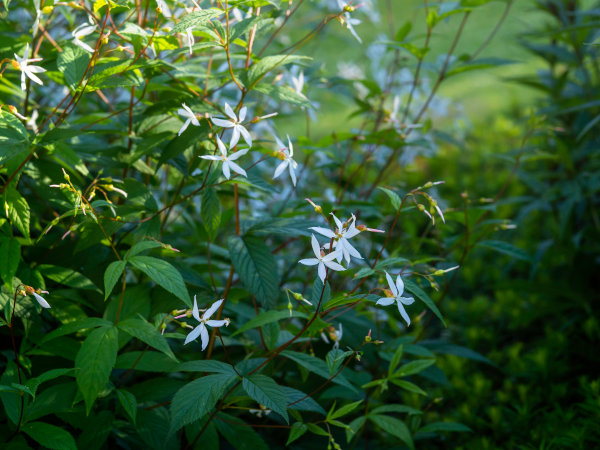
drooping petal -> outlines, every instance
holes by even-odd
[[[326,270],[324,265],[322,261],[320,261],[318,267],[318,273],[319,277],[323,283],[325,282],[326,274]]]
[[[216,140],[218,148],[220,152],[223,157],[227,157],[227,151],[226,147],[219,137],[217,136],[216,135]]]
[[[399,300],[397,303],[399,311],[403,319],[406,321],[408,327],[409,325],[410,327],[411,320],[410,322],[410,318],[407,313],[403,305]]]
[[[311,245],[314,253],[318,260],[319,259],[321,258],[320,246],[317,239],[316,238],[312,233],[311,236]]]
[[[228,321],[226,320],[208,320],[207,322],[206,320],[206,325],[213,327],[220,327],[226,325],[227,325]]]
[[[36,83],[40,85],[43,85],[43,83],[40,78],[33,74],[31,70],[30,69],[36,66],[30,66],[32,67],[28,67],[26,73],[29,78]],[[44,70],[39,71],[37,72],[45,71],[45,68]]]
[[[396,286],[393,281],[392,277],[386,272],[385,271],[387,281],[390,289],[394,295],[394,297],[397,297],[399,294]]]
[[[278,150],[282,150],[286,147],[285,146],[283,143],[277,136],[273,135],[274,139],[275,139],[276,145]]]
[[[376,305],[388,306],[394,303],[395,301],[395,299],[391,297],[381,297],[376,303]]]
[[[202,345],[202,350],[205,350],[209,342],[209,337],[207,329],[205,325],[203,323],[201,328],[200,333]]]
[[[247,175],[246,171],[233,161],[229,160],[227,163],[233,171],[245,177],[247,177]]]
[[[232,161],[236,160],[242,156],[243,156],[250,150],[248,149],[241,149],[243,150],[239,150],[231,154],[228,159],[231,161]]]
[[[363,259],[359,252],[352,246],[346,238],[341,238],[340,240],[346,251],[352,256],[359,259]]]
[[[398,297],[398,300],[402,302],[402,303],[406,305],[410,305],[414,303],[415,301],[413,297]]]
[[[329,268],[336,271],[344,271],[347,269],[346,268],[339,264],[333,261],[324,261],[323,259],[323,263]]]
[[[79,39],[79,37],[75,37],[75,38],[73,41],[74,44],[79,47],[83,49],[88,52],[92,53],[95,51],[90,46]]]
[[[290,139],[289,135],[285,135],[287,136],[288,144],[289,154],[290,158],[293,157],[293,146]]]
[[[196,296],[195,294],[194,297],[194,302],[192,310],[192,314],[195,319],[200,322],[201,319],[200,316],[197,303]]]
[[[202,317],[204,320],[208,320],[220,307],[224,301],[224,299],[220,299],[212,304],[205,313],[204,313]]]
[[[231,174],[230,173],[229,161],[224,161],[222,167],[222,171],[224,175],[227,179],[230,179]]]
[[[304,265],[311,266],[316,265],[320,263],[320,260],[318,259],[312,258],[308,258],[306,259],[301,259],[299,262],[299,263]]]
[[[39,304],[44,308],[51,308],[51,307],[47,301],[41,296],[38,294],[34,292],[33,293],[33,294]]]
[[[329,229],[322,227],[310,227],[310,229],[322,235],[331,239],[336,237],[335,233],[334,233]]]
[[[185,345],[194,340],[199,336],[203,328],[204,329],[206,328],[202,322],[201,324],[194,328],[187,336],[184,342],[184,346]]]
[[[296,181],[297,183],[296,176],[294,170],[294,164],[289,164],[289,166],[288,166],[291,179],[292,179],[293,186],[296,186]],[[291,161],[294,163],[295,163],[293,160]]]
[[[188,118],[184,123],[180,129],[178,133],[178,136],[180,136],[188,127],[191,122],[191,119]]]
[[[240,132],[239,127],[240,126],[234,125],[232,129],[232,134],[230,142],[230,149],[234,148],[237,144],[239,140],[240,136]]]
[[[400,296],[403,294],[404,290],[404,283],[400,275],[398,275],[396,279],[396,285],[397,291],[396,296]]]
[[[250,134],[244,126],[238,125],[236,128],[242,136],[249,147],[252,147],[252,139]]]
[[[238,122],[238,121],[237,117],[232,109],[227,102],[226,104],[225,102],[225,113],[228,117],[232,119],[233,122]]]
[[[220,127],[227,128],[233,127],[235,124],[232,122],[227,120],[216,118],[211,117],[211,121],[216,125]]]
[[[274,179],[280,176],[281,174],[285,169],[288,165],[290,163],[286,160],[284,160],[278,165],[274,173],[273,178]]]

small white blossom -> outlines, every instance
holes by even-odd
[[[319,277],[323,283],[325,282],[326,272],[326,267],[336,271],[343,271],[347,269],[334,261],[337,255],[337,252],[332,252],[326,255],[322,254],[319,244],[314,235],[311,235],[311,243],[315,258],[302,259],[298,262],[301,264],[311,266],[318,265],[318,273]]]
[[[216,161],[222,161],[222,169],[224,176],[228,179],[230,179],[230,171],[233,171],[243,176],[247,177],[245,170],[241,168],[238,164],[234,163],[233,161],[246,154],[250,149],[246,149],[240,150],[228,156],[227,154],[227,150],[225,146],[218,136],[216,138],[218,147],[221,154],[220,156],[216,155],[204,155],[199,157],[204,159]]]
[[[396,302],[400,313],[403,318],[409,327],[411,321],[403,305],[410,305],[415,302],[413,297],[402,297],[404,290],[404,284],[400,275],[397,276],[395,284],[390,275],[386,272],[385,272],[388,283],[391,296],[381,298],[377,301],[377,305],[387,306]]]
[[[347,27],[355,38],[361,43],[363,42],[356,32],[353,25],[358,25],[362,22],[358,19],[352,18],[349,11],[347,10],[348,4],[341,0],[337,0],[338,5],[340,9],[344,11],[342,19],[343,23],[345,23]]]
[[[74,29],[72,33],[73,39],[73,43],[79,47],[93,54],[94,49],[80,39],[84,37],[89,35],[93,33],[97,27],[95,24],[91,25],[86,24],[82,24]]]
[[[200,324],[193,329],[187,336],[185,340],[184,345],[194,340],[200,336],[202,344],[202,350],[205,350],[209,341],[209,334],[208,336],[207,326],[215,327],[228,326],[230,322],[229,319],[219,320],[210,320],[211,316],[216,312],[223,303],[224,299],[221,299],[215,302],[206,310],[202,316],[200,316],[196,299],[194,295],[194,303],[192,311],[193,316]]]
[[[215,118],[210,118],[215,125],[225,128],[232,128],[232,136],[230,142],[230,148],[233,148],[238,142],[241,135],[250,148],[252,145],[252,138],[246,128],[241,124],[245,119],[247,111],[247,107],[241,108],[238,117],[227,103],[225,103],[225,113],[230,119],[230,120]]]
[[[333,247],[335,250],[336,258],[340,263],[343,257],[349,265],[351,257],[352,256],[359,259],[363,259],[359,252],[347,241],[361,232],[355,226],[356,217],[352,215],[350,220],[343,224],[333,213],[331,213],[337,227],[334,233],[331,229],[320,227],[311,227],[311,229],[324,236],[334,240],[333,243]],[[329,244],[327,244],[325,248],[329,248]]]
[[[289,146],[285,147],[281,140],[275,136],[276,143],[279,148],[279,158],[283,160],[277,167],[273,176],[273,179],[278,178],[287,167],[294,186],[296,185],[296,179],[295,170],[298,164],[293,158],[293,146],[288,135],[287,137]]]
[[[42,58],[38,58],[28,59],[29,53],[29,44],[27,44],[22,58],[15,54],[14,54],[16,61],[16,66],[21,72],[21,88],[24,92],[26,89],[26,77],[30,78],[31,80],[40,85],[43,85],[43,82],[34,73],[41,73],[47,71],[44,68],[29,64],[33,62],[38,62],[42,60]]]
[[[172,16],[171,12],[166,3],[165,0],[156,0],[157,5],[157,9],[165,18],[169,18]]]
[[[343,330],[341,322],[337,330],[331,326],[328,329],[329,338],[334,341],[333,349],[338,349],[340,341],[343,335]],[[325,331],[321,333],[321,337],[325,343],[329,344],[330,342],[327,337],[327,333]]]
[[[186,119],[184,123],[178,132],[178,136],[182,134],[186,130],[190,123],[196,126],[201,126],[196,116],[190,108],[184,103],[182,105],[183,108],[178,109],[177,112],[180,115],[185,119]]]

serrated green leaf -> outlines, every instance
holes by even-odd
[[[6,215],[12,225],[16,227],[25,237],[29,238],[30,218],[30,208],[25,198],[21,196],[17,190],[11,187],[9,187],[5,192],[5,202],[4,206]]]
[[[313,398],[298,390],[290,387],[283,386],[282,388],[285,393],[288,405],[288,409],[303,411],[307,411],[314,412],[321,414],[325,416],[326,412]]]
[[[113,261],[107,268],[104,274],[105,300],[109,297],[115,285],[123,273],[126,265],[126,261]]]
[[[238,274],[244,285],[256,298],[263,306],[270,307],[274,307],[279,295],[279,279],[274,258],[271,252],[262,239],[250,236],[241,237],[237,236],[231,236],[228,242],[229,253],[233,264]]]
[[[378,187],[378,189],[384,192],[389,198],[392,204],[393,209],[397,211],[400,207],[402,203],[402,201],[400,197],[394,192],[386,188],[380,187]]]
[[[229,388],[236,378],[235,376],[222,374],[204,376],[187,384],[176,392],[170,407],[171,417],[171,433],[190,423],[198,420],[211,411],[219,400]]]
[[[353,351],[343,351],[339,349],[333,349],[327,353],[325,361],[329,370],[330,375],[334,375],[337,371],[345,359],[349,356],[353,354]]]
[[[94,402],[98,395],[105,387],[109,379],[112,370],[116,362],[118,347],[118,332],[116,327],[101,327],[91,332],[86,338],[77,354],[75,361],[76,375],[76,380],[85,402],[88,415]]]
[[[77,450],[77,445],[72,435],[62,428],[52,425],[40,422],[29,422],[22,427],[22,431],[39,444],[44,447],[53,450]]]
[[[363,401],[364,400],[358,400],[358,401],[345,405],[335,411],[331,412],[327,417],[327,421],[329,422],[336,419],[348,414],[357,408]]]
[[[255,328],[284,319],[288,319],[292,317],[299,318],[308,318],[304,313],[297,311],[293,311],[291,316],[289,311],[276,311],[272,310],[268,311],[262,312],[258,315],[244,324],[244,325],[235,331],[230,337],[233,337],[246,331]]]
[[[35,394],[39,385],[44,382],[49,381],[64,375],[69,374],[75,370],[72,368],[63,368],[61,369],[52,369],[45,372],[39,376],[31,379],[26,382],[26,384],[31,390],[33,394]]]
[[[388,373],[391,374],[393,373],[400,362],[403,354],[403,346],[399,345],[394,354],[390,362]]]
[[[146,256],[135,256],[128,260],[133,266],[143,272],[153,281],[182,300],[188,306],[192,306],[185,283],[181,275],[177,269],[169,263],[163,260],[157,258]]]
[[[207,188],[202,191],[201,204],[201,217],[206,230],[211,240],[214,240],[217,234],[221,220],[221,207],[219,199],[215,189],[211,188]]]
[[[175,361],[178,361],[164,336],[159,332],[157,328],[143,319],[131,318],[118,323],[118,328],[165,354]]]
[[[171,32],[172,34],[184,32],[189,28],[193,28],[202,26],[207,25],[210,20],[219,16],[225,11],[214,8],[215,9],[206,9],[189,13],[184,15],[181,19],[173,28]]]
[[[71,322],[60,327],[47,334],[42,338],[41,343],[44,343],[56,338],[90,328],[94,328],[102,326],[108,327],[112,326],[112,322],[101,318],[91,317]]]
[[[412,449],[414,449],[414,444],[409,429],[401,420],[388,416],[376,414],[370,414],[368,418],[386,432],[400,439]]]
[[[126,254],[125,259],[128,259],[139,254],[143,252],[154,248],[161,247],[161,244],[153,240],[144,239],[134,244],[129,250]]]
[[[94,290],[98,290],[94,283],[88,278],[82,274],[70,268],[44,264],[39,266],[39,269],[43,276],[53,281],[75,289]]]
[[[322,360],[304,353],[286,350],[285,350],[280,354],[294,361],[311,372],[316,374],[328,380],[331,376],[327,367],[326,363]],[[340,384],[356,393],[356,389],[341,373],[331,380],[333,383]]]
[[[17,271],[18,266],[21,259],[21,246],[17,240],[13,238],[4,238],[0,240],[0,279],[6,284],[11,285],[13,279]]]
[[[418,386],[415,384],[405,380],[395,378],[391,378],[391,382],[396,385],[410,392],[412,392],[420,395],[427,396],[427,392],[426,392]]]
[[[216,417],[214,422],[220,433],[236,450],[269,450],[269,446],[265,443],[260,434],[253,430],[251,426],[240,419],[220,412]]]
[[[251,87],[257,83],[269,72],[281,64],[290,64],[302,60],[312,59],[306,56],[292,55],[273,55],[271,56],[267,56],[256,62],[251,66],[248,72],[248,85]]]
[[[90,54],[85,50],[77,46],[72,45],[68,45],[63,48],[63,51],[58,54],[57,63],[57,68],[64,76],[69,88],[72,90],[76,90],[83,77],[90,62]]]
[[[137,412],[137,401],[135,396],[131,393],[121,389],[117,389],[117,394],[119,401],[124,410],[131,419],[134,426],[136,422]]]
[[[300,422],[295,422],[291,427],[287,442],[286,441],[286,446],[288,446],[293,442],[299,438],[308,431],[308,428],[304,423]]]
[[[388,412],[407,413],[413,415],[419,415],[423,413],[419,410],[405,405],[393,404],[388,405],[383,405],[379,407],[375,408],[370,412],[373,414],[382,414]]]
[[[230,375],[236,375],[234,368],[230,364],[224,363],[220,361],[214,360],[198,360],[196,361],[189,361],[182,363],[174,369],[175,371],[198,372],[203,372],[218,373]]]
[[[419,360],[412,361],[400,367],[397,372],[393,373],[393,377],[400,377],[412,375],[420,372],[424,370],[435,363],[435,359],[423,359]]]
[[[259,374],[255,374],[243,378],[243,387],[250,397],[259,403],[281,415],[288,424],[289,422],[287,411],[287,402],[285,393],[282,389],[272,378]]]
[[[28,155],[26,155],[29,145],[29,136],[26,129],[18,118],[5,110],[4,111],[0,110],[0,147],[3,151],[0,151],[0,164],[4,164],[12,158],[20,155],[23,159]]]

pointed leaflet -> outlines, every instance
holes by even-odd
[[[234,381],[237,376],[221,374],[210,375],[199,378],[187,384],[177,391],[170,406],[171,418],[170,433],[174,432],[182,427],[199,419],[212,410],[218,401],[224,394]]]
[[[10,284],[12,283],[12,279],[15,275],[21,258],[21,247],[18,241],[13,238],[4,238],[0,240],[0,277],[4,283]]]
[[[185,283],[181,275],[174,266],[167,262],[157,258],[146,256],[136,256],[128,260],[132,265],[143,272],[153,281],[182,300],[187,305],[191,307],[192,305]]]
[[[11,224],[17,228],[25,237],[29,237],[30,217],[30,209],[26,200],[19,193],[15,188],[7,188],[5,195],[5,199],[4,208],[7,216]]]
[[[179,22],[175,25],[171,31],[172,34],[184,32],[189,28],[193,28],[202,26],[207,25],[210,20],[224,13],[223,11],[218,9],[206,9],[198,11],[192,12],[184,15]]]
[[[68,86],[71,90],[75,90],[84,76],[90,60],[90,54],[86,51],[74,45],[67,45],[62,52],[58,54],[57,63],[58,70],[63,73]]]
[[[269,307],[274,306],[279,295],[279,278],[277,273],[275,260],[270,250],[260,238],[248,236],[243,237],[235,236],[231,236],[228,242],[230,256],[237,273],[245,286],[257,299],[263,305]]]
[[[294,361],[303,367],[316,374],[326,379],[330,378],[329,370],[325,362],[320,359],[307,354],[288,350],[285,350],[280,353],[283,356]],[[342,373],[333,378],[332,382],[343,386],[355,392],[357,392],[356,388],[346,379]]]
[[[398,438],[408,445],[410,449],[414,449],[414,444],[409,430],[403,421],[400,420],[393,417],[376,414],[370,414],[368,418],[386,432]]]
[[[46,448],[60,450],[76,450],[77,446],[75,441],[71,434],[66,431],[62,428],[52,425],[40,422],[30,422],[23,426],[22,431],[39,444]]]
[[[221,218],[221,206],[215,189],[211,188],[207,188],[202,191],[201,210],[201,217],[208,235],[212,241],[214,240],[220,224]]]
[[[289,311],[278,311],[272,310],[263,312],[247,322],[241,327],[234,332],[231,337],[244,332],[248,330],[281,320],[285,319],[289,319],[290,317],[303,318],[308,318],[305,314],[294,310],[292,315],[290,315]]]
[[[138,339],[152,347],[162,352],[177,362],[177,359],[170,348],[166,338],[159,332],[157,328],[146,321],[142,319],[135,318],[131,318],[118,323],[118,328],[130,335]]]
[[[120,403],[124,410],[127,414],[132,420],[134,426],[136,422],[137,410],[137,401],[134,395],[127,391],[119,389],[117,391],[117,395]]]
[[[289,423],[287,411],[287,402],[285,392],[273,379],[264,375],[256,374],[243,378],[243,387],[250,397],[259,403],[279,414]]]
[[[86,404],[86,408],[88,415],[95,400],[100,392],[105,388],[116,361],[118,346],[118,332],[116,327],[101,327],[91,332],[86,338],[77,354],[75,361],[76,375],[77,384],[83,395]]]
[[[124,270],[127,261],[113,261],[107,268],[104,274],[105,300],[107,299]]]
[[[260,434],[253,430],[251,426],[240,419],[221,412],[216,417],[215,424],[221,435],[237,450],[269,450],[270,447],[264,442]]]

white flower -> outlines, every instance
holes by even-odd
[[[158,11],[163,14],[164,17],[169,18],[172,16],[171,12],[166,3],[165,0],[156,0],[157,6]]]
[[[340,263],[343,257],[349,265],[351,256],[355,257],[359,259],[363,259],[359,252],[347,241],[361,232],[355,225],[356,218],[353,214],[349,223],[344,224],[331,212],[337,228],[334,232],[329,229],[321,227],[311,227],[311,229],[324,236],[334,240],[333,247],[335,250],[336,258]],[[329,248],[329,244],[326,244],[325,248]]]
[[[338,5],[340,9],[344,11],[343,17],[342,19],[346,26],[350,31],[355,38],[361,43],[363,43],[361,39],[357,34],[353,26],[358,25],[362,22],[357,19],[351,18],[350,12],[346,9],[349,5],[341,0],[337,0]]]
[[[241,123],[243,122],[246,116],[247,107],[243,107],[240,111],[238,117],[234,112],[229,105],[225,102],[225,113],[231,120],[220,119],[211,117],[212,122],[216,125],[225,128],[232,128],[232,136],[230,142],[230,148],[233,148],[238,142],[241,134],[249,147],[252,147],[252,139],[249,132],[246,129]]]
[[[337,330],[331,326],[328,328],[329,338],[334,341],[333,349],[339,349],[339,343],[343,335],[343,330],[341,322]],[[325,332],[321,332],[321,338],[325,341],[328,345],[330,342]]]
[[[183,109],[178,109],[177,112],[180,115],[185,119],[186,119],[184,123],[178,133],[178,137],[186,130],[190,123],[196,126],[201,126],[196,116],[190,108],[184,103],[182,105]]]
[[[187,43],[189,47],[189,54],[192,55],[192,47],[195,41],[194,42],[194,38],[192,34],[192,29],[191,27],[186,29],[186,37]]]
[[[42,60],[42,58],[38,58],[28,59],[29,53],[29,44],[27,44],[25,50],[24,54],[22,58],[15,54],[14,54],[16,61],[16,66],[21,72],[21,88],[24,92],[26,89],[26,77],[30,78],[31,80],[40,85],[43,85],[43,82],[34,74],[47,71],[43,68],[38,66],[28,64],[32,62],[37,62]]]
[[[89,35],[93,33],[97,27],[95,24],[91,25],[85,24],[81,24],[73,30],[72,35],[74,39],[73,43],[83,49],[93,54],[94,49],[87,44],[82,41],[81,38]]]
[[[204,159],[216,161],[223,161],[222,169],[224,176],[228,179],[230,179],[230,170],[247,177],[245,170],[241,168],[238,164],[234,163],[233,161],[246,154],[249,149],[240,150],[234,153],[229,156],[227,154],[227,150],[225,146],[218,136],[216,137],[218,146],[221,156],[213,155],[204,155],[199,157]]]
[[[292,74],[291,77],[291,81],[295,92],[304,98],[306,98],[302,91],[303,91],[304,85],[304,74],[301,70],[297,77]]]
[[[296,185],[296,176],[294,171],[297,167],[297,162],[293,158],[293,146],[289,137],[287,135],[288,143],[288,147],[285,147],[283,143],[275,136],[276,142],[279,148],[278,156],[282,161],[277,167],[273,176],[273,179],[278,178],[285,169],[287,167],[294,186]]]
[[[311,235],[311,244],[316,258],[303,259],[298,262],[301,264],[311,266],[318,265],[318,273],[319,277],[323,283],[325,282],[326,272],[325,266],[335,271],[343,271],[347,269],[333,261],[336,257],[336,252],[332,252],[326,255],[322,255],[319,244],[314,235]]]
[[[194,295],[194,303],[192,311],[193,317],[201,323],[191,331],[187,336],[185,340],[184,345],[194,340],[199,336],[201,337],[202,346],[202,350],[205,350],[209,341],[209,337],[207,329],[207,325],[213,327],[228,326],[230,322],[229,319],[219,320],[210,320],[210,318],[219,308],[225,299],[221,299],[215,302],[206,310],[202,316],[200,316],[196,299]]]
[[[36,299],[40,306],[44,308],[51,308],[51,306],[49,304],[42,296],[35,292],[31,292],[31,293]],[[41,291],[39,292],[48,294],[50,292],[46,291]]]
[[[410,305],[415,302],[413,297],[402,297],[404,290],[404,284],[399,274],[394,285],[392,277],[386,272],[385,272],[391,293],[394,296],[380,298],[377,302],[377,305],[387,306],[396,302],[400,313],[403,318],[407,323],[408,327],[410,324],[410,319],[403,305]]]

